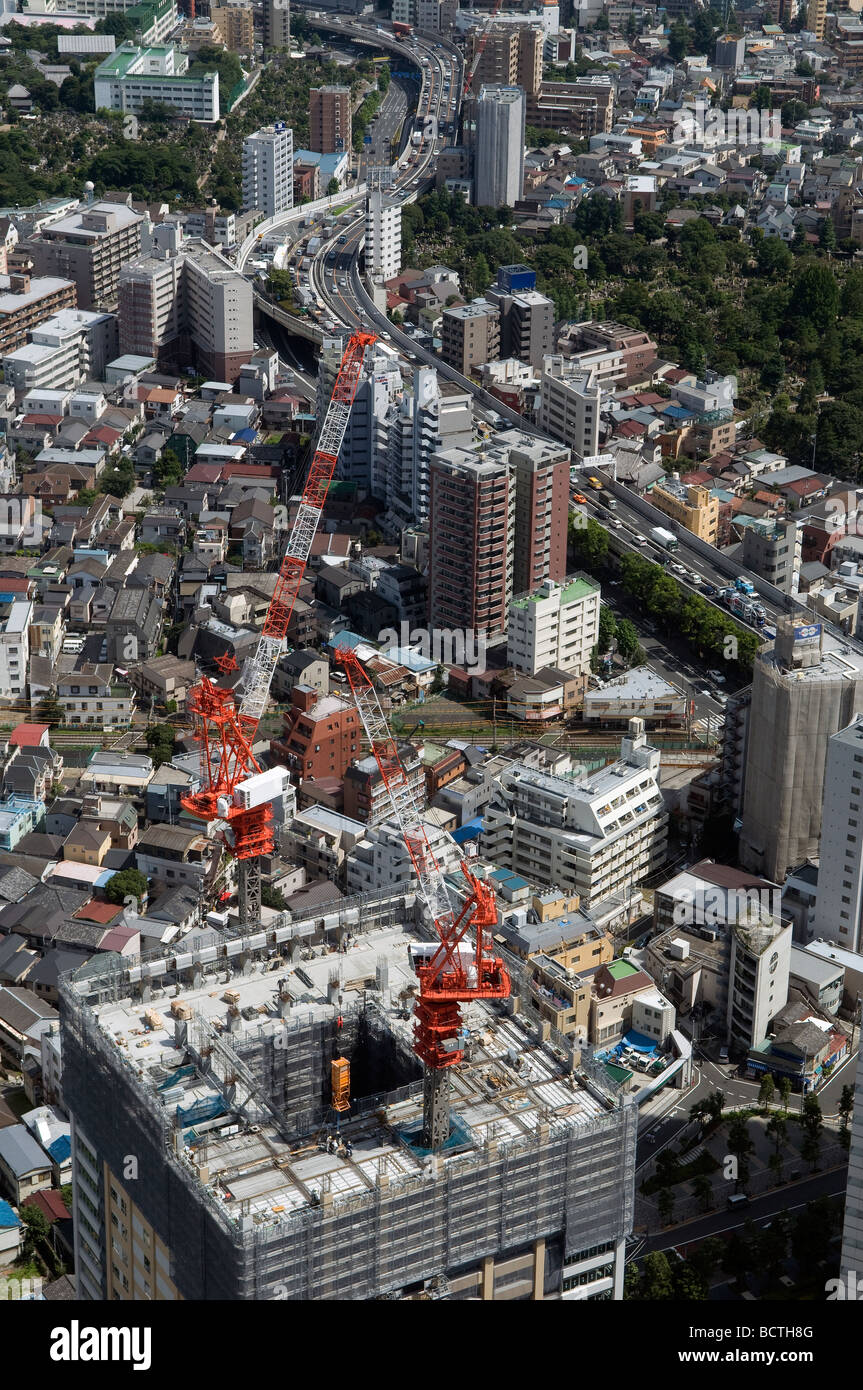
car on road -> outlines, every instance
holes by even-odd
[[[701,587],[702,592],[705,596],[712,597],[718,593],[718,589],[716,585],[708,582],[702,582]]]
[[[612,527],[616,529],[620,529],[623,523],[617,518],[612,517],[609,523]]]
[[[722,672],[714,668],[707,671],[707,676],[717,684],[724,684],[726,677]]]
[[[646,538],[637,534],[633,539],[635,544],[642,547],[647,544]]]
[[[721,691],[714,691],[712,696],[714,700],[723,706],[727,705],[729,698],[727,694]]]
[[[588,499],[583,494],[579,493],[575,493],[573,496],[573,500],[580,505],[587,505]]]
[[[724,1045],[720,1048],[719,1055],[719,1062],[727,1062],[729,1059],[729,1051],[728,1047]]]
[[[680,576],[686,576],[686,569],[680,564],[675,562],[670,565],[671,571]]]

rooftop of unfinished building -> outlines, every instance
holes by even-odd
[[[617,1107],[609,1092],[581,1071],[573,1072],[564,1054],[540,1039],[528,1023],[476,1002],[462,1011],[467,1034],[465,1060],[451,1070],[453,1131],[448,1147],[432,1162],[418,1140],[422,1121],[422,1081],[374,1097],[373,1103],[352,1098],[352,1109],[340,1117],[338,1146],[330,1153],[321,1123],[310,1124],[307,1134],[284,1129],[259,1106],[240,1114],[225,1102],[211,1075],[201,1073],[178,1032],[172,1010],[192,1010],[188,1026],[193,1051],[210,1038],[230,1040],[298,1028],[311,1021],[329,1022],[363,1002],[365,986],[375,986],[377,966],[385,960],[389,971],[388,994],[375,994],[377,1017],[405,1048],[410,1046],[412,1020],[403,1018],[401,991],[416,980],[408,959],[408,945],[417,939],[408,923],[372,930],[349,940],[346,951],[325,951],[289,964],[271,960],[260,951],[247,972],[226,977],[224,966],[192,985],[155,994],[149,1003],[127,997],[94,1004],[91,1008],[108,1046],[117,1050],[182,1137],[178,1158],[230,1222],[271,1225],[320,1204],[373,1196],[380,1186],[427,1178],[487,1152],[490,1145],[535,1141],[585,1127]],[[287,1021],[278,1016],[279,980],[287,980],[293,1004]],[[326,1002],[333,971],[339,971],[343,1004]],[[337,1116],[332,1111],[324,1127],[334,1134]],[[234,1034],[228,1024],[229,1009],[234,1009]]]

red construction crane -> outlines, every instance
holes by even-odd
[[[423,1146],[437,1152],[449,1137],[449,1069],[463,1059],[460,1004],[479,999],[503,999],[510,995],[510,980],[502,959],[494,955],[492,932],[498,918],[494,892],[487,883],[473,875],[465,861],[460,865],[468,886],[467,898],[458,912],[453,908],[447,885],[427,838],[421,813],[373,685],[353,651],[338,647],[336,657],[345,668],[361,719],[414,867],[422,895],[439,939],[437,944],[418,944],[412,947],[413,964],[421,987],[415,1010],[414,1051],[425,1065]],[[476,933],[471,946],[470,932]]]
[[[295,520],[292,527],[255,656],[245,664],[237,690],[222,689],[205,676],[189,693],[188,706],[194,721],[194,735],[200,744],[201,783],[198,791],[180,798],[185,810],[206,821],[225,821],[224,837],[239,863],[239,914],[243,923],[258,923],[261,903],[260,856],[272,850],[272,801],[281,775],[278,770],[263,773],[252,753],[252,743],[268,699],[274,671],[281,654],[291,616],[341,448],[358,385],[366,349],[376,341],[376,335],[359,332],[352,335],[343,356]]]
[[[477,48],[465,83],[463,96],[467,97],[477,70],[495,19],[501,7],[502,0],[495,0],[490,16],[477,41]]]

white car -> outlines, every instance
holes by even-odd
[[[716,683],[720,684],[724,684],[726,679],[725,675],[720,671],[716,669],[709,669],[707,672],[708,677]]]

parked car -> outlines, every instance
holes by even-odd
[[[718,684],[724,684],[726,677],[722,672],[716,669],[709,669],[707,673],[708,677]]]

